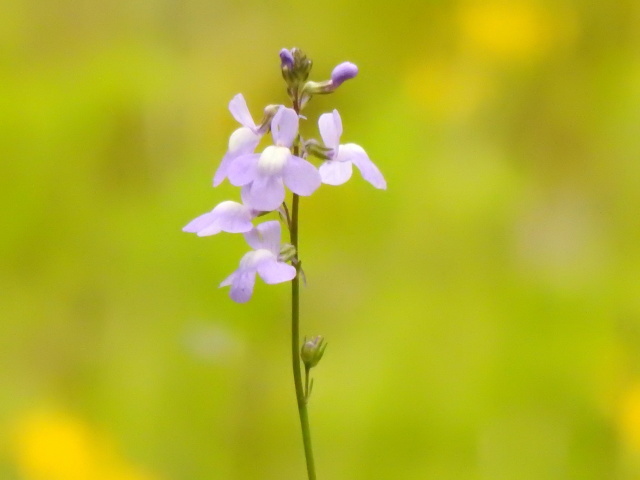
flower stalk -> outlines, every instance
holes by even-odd
[[[303,385],[299,353],[300,349],[299,341],[300,337],[299,295],[300,287],[300,260],[296,257],[294,265],[298,274],[291,281],[292,290],[291,301],[291,317],[292,321],[291,336],[291,347],[293,374],[297,405],[301,427],[308,479],[311,480],[316,480],[315,465],[311,440],[311,434],[307,408],[307,398]],[[298,226],[299,204],[299,196],[294,193],[292,203],[290,237],[291,243],[298,253]]]
[[[228,149],[214,175],[213,186],[217,186],[227,179],[233,185],[241,188],[241,203],[227,200],[191,221],[182,230],[202,236],[216,235],[221,232],[242,233],[251,250],[242,257],[238,268],[219,285],[230,286],[229,296],[238,303],[248,302],[253,294],[257,275],[268,285],[291,281],[291,349],[294,384],[303,442],[308,480],[316,480],[316,475],[307,405],[313,388],[310,372],[320,361],[326,347],[323,336],[314,337],[300,348],[300,279],[306,281],[299,254],[299,212],[300,196],[310,196],[322,185],[340,185],[350,180],[354,165],[365,180],[378,189],[386,189],[386,182],[382,174],[369,158],[363,148],[353,143],[341,144],[342,120],[337,110],[320,116],[318,126],[323,142],[310,138],[303,140],[299,132],[302,109],[314,95],[332,93],[346,81],[356,77],[358,66],[346,61],[334,68],[330,79],[318,82],[308,80],[312,63],[300,49],[280,50],[281,70],[293,108],[272,104],[265,108],[262,122],[256,124],[241,93],[229,102],[229,110],[241,126],[231,134]],[[270,132],[274,145],[267,146],[261,153],[254,153],[262,138]],[[254,225],[254,221],[271,213],[279,214],[279,218]],[[289,229],[290,244],[281,243],[282,223]],[[291,208],[286,202],[286,188],[292,192]],[[318,168],[308,160],[310,156],[321,162]],[[304,381],[300,364],[304,364]]]

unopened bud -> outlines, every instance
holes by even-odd
[[[334,91],[344,82],[355,77],[358,72],[358,67],[354,64],[350,62],[343,62],[334,68],[331,75],[331,79],[321,82],[316,82],[310,81],[305,84],[303,88],[303,92],[308,95],[332,93]]]
[[[292,53],[288,49],[284,48],[280,51],[281,64],[281,68],[286,68],[284,67],[291,69],[293,66],[294,62],[294,58]]]
[[[306,340],[301,349],[301,358],[307,369],[315,367],[320,361],[323,355],[327,345],[324,341],[324,337],[320,335],[314,337],[310,340]]]
[[[332,72],[331,77],[331,81],[335,89],[345,81],[353,78],[357,75],[358,71],[358,67],[354,64],[350,62],[343,62],[335,67]]]
[[[268,105],[264,110],[264,115],[258,127],[258,134],[265,134],[270,128],[272,119],[278,111],[281,105]]]
[[[308,139],[304,144],[305,151],[309,154],[323,160],[332,160],[335,154],[333,149],[326,147],[322,145],[315,139]]]
[[[312,68],[312,62],[300,49],[294,48],[290,50],[284,48],[280,51],[281,67],[282,75],[290,89],[297,90],[300,84],[306,81]]]
[[[279,254],[279,261],[286,262],[291,260],[296,257],[296,249],[294,245],[288,243],[284,243],[281,247]]]

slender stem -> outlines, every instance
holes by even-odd
[[[305,454],[308,478],[310,480],[316,480],[315,468],[312,448],[309,422],[307,409],[306,398],[304,393],[303,386],[299,353],[300,352],[299,339],[299,284],[300,264],[297,257],[298,247],[298,209],[299,199],[298,195],[294,194],[292,204],[290,235],[291,243],[295,247],[296,257],[294,265],[298,273],[292,281],[292,339],[291,343],[292,351],[292,361],[295,389],[301,427]]]

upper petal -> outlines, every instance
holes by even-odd
[[[299,195],[306,196],[310,195],[320,186],[321,182],[320,175],[315,167],[309,162],[297,156],[291,155],[283,169],[283,179],[286,186],[293,192]]]
[[[279,146],[290,148],[298,133],[299,118],[297,113],[292,109],[282,106],[278,111],[272,120],[271,127],[274,143]]]
[[[241,124],[254,130],[257,128],[252,118],[243,95],[239,93],[230,101],[229,105],[229,109],[233,117]]]
[[[228,152],[237,155],[251,153],[253,153],[259,142],[260,142],[261,136],[248,127],[241,127],[233,132],[228,143]]]
[[[340,185],[349,180],[352,175],[352,164],[348,161],[326,161],[319,167],[319,172],[323,183],[331,185]]]
[[[223,158],[221,163],[215,173],[213,181],[213,187],[218,186],[227,177],[229,168],[234,158],[244,155],[253,153],[260,140],[260,135],[255,134],[249,128],[241,127],[233,132],[230,137],[228,150]]]
[[[325,146],[330,148],[337,149],[342,132],[342,125],[341,118],[337,110],[335,110],[331,113],[322,114],[319,118],[319,130]]]
[[[250,231],[244,234],[247,243],[255,250],[264,249],[268,250],[273,254],[273,258],[276,259],[279,253],[280,248],[281,228],[280,222],[276,220],[263,222]]]
[[[381,189],[386,189],[387,186],[386,181],[380,171],[376,166],[369,158],[363,148],[355,144],[340,145],[339,155],[340,161],[351,161],[360,171],[364,179],[370,183],[375,187]]]

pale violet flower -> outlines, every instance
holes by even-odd
[[[273,211],[281,205],[285,198],[285,185],[296,194],[304,196],[311,195],[321,184],[320,175],[314,166],[306,160],[292,154],[290,149],[297,135],[299,119],[297,113],[291,108],[281,107],[272,119],[271,130],[275,145],[269,146],[260,154],[251,153],[234,158],[228,170],[229,181],[236,186],[242,186],[242,197],[245,204],[254,209],[265,211]]]
[[[251,220],[259,213],[242,204],[231,201],[224,201],[217,205],[212,211],[199,216],[187,224],[183,229],[184,232],[195,233],[199,236],[205,236],[217,234],[222,231],[230,233],[242,233],[250,231],[253,227]]]
[[[229,102],[229,109],[232,116],[243,126],[233,132],[229,139],[228,150],[215,173],[213,181],[213,187],[218,186],[227,177],[229,167],[235,158],[247,154],[253,153],[259,142],[262,136],[249,111],[245,100],[242,94],[238,94]]]
[[[251,298],[257,273],[266,284],[276,284],[292,280],[296,275],[296,268],[279,260],[281,228],[279,221],[268,221],[259,225],[244,235],[247,242],[253,249],[242,257],[238,269],[221,283],[220,287],[231,285],[230,296],[233,300],[239,303],[245,303]]]
[[[326,147],[331,148],[330,158],[320,166],[319,171],[323,183],[331,185],[340,185],[349,180],[352,174],[352,163],[359,169],[364,179],[378,189],[386,189],[386,182],[382,174],[368,156],[361,146],[351,143],[339,145],[342,129],[341,118],[337,110],[332,111],[334,112],[321,115],[319,119],[319,130]]]

